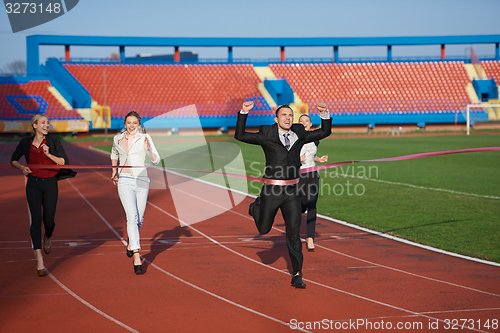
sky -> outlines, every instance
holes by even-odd
[[[500,0],[347,0],[256,0],[252,1],[228,0],[104,0],[81,0],[72,10],[49,22],[18,33],[13,33],[5,9],[0,14],[0,69],[13,61],[26,60],[26,36],[38,34],[58,35],[173,37],[376,37],[399,36],[478,35],[500,34]],[[340,57],[382,57],[387,55],[386,47],[340,47],[339,52]],[[233,48],[233,58],[278,58],[280,50],[276,48]],[[393,56],[440,56],[440,46],[421,46],[393,47]],[[71,57],[82,57],[105,58],[113,52],[118,53],[118,47],[71,47]],[[332,57],[332,47],[317,48],[287,48],[286,58],[303,57]],[[180,51],[194,51],[202,58],[227,58],[227,48],[181,48]],[[131,48],[126,48],[126,56],[131,57],[140,54],[173,54],[173,47],[153,48]],[[40,61],[44,63],[47,57],[64,57],[64,46],[42,46],[40,50]],[[472,45],[451,45],[446,48],[446,55],[464,55]],[[477,54],[493,56],[495,52],[494,45],[473,45]]]

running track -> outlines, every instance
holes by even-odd
[[[300,290],[290,287],[290,264],[283,235],[284,223],[279,213],[274,228],[268,235],[258,236],[253,221],[247,213],[252,198],[247,198],[235,208],[209,220],[185,227],[177,219],[169,190],[151,190],[141,240],[146,274],[134,276],[131,260],[125,254],[125,216],[114,185],[109,180],[109,170],[81,170],[75,179],[60,181],[56,226],[50,255],[44,255],[50,276],[38,278],[29,236],[29,214],[24,194],[25,180],[17,170],[4,170],[0,173],[2,184],[1,199],[0,268],[0,332],[246,332],[335,331],[339,328],[354,332],[386,331],[427,332],[461,331],[500,332],[491,324],[500,319],[500,267],[449,256],[402,243],[323,219],[318,219],[316,252],[304,252],[304,277],[308,289]],[[86,144],[64,144],[72,164],[109,164],[109,157],[88,149]],[[15,143],[2,143],[0,147],[0,164],[9,164]],[[196,207],[196,193],[221,190],[201,183],[192,197]]]

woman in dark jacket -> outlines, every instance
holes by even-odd
[[[44,169],[38,168],[31,170],[29,165],[67,165],[69,162],[65,152],[57,136],[53,135],[48,135],[49,125],[49,120],[47,116],[43,114],[37,114],[31,119],[32,131],[32,136],[21,140],[11,158],[11,164],[23,172],[28,178],[26,186],[26,195],[31,215],[31,224],[30,231],[32,244],[36,254],[38,276],[43,276],[47,275],[42,257],[41,226],[43,221],[45,229],[43,249],[46,254],[50,253],[51,247],[51,238],[55,225],[54,220],[58,195],[57,175],[60,170],[54,169]],[[23,154],[28,165],[21,165],[19,161]]]

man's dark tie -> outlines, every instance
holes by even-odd
[[[284,133],[285,145],[288,151],[290,148],[290,141],[288,137],[289,135],[288,133]]]

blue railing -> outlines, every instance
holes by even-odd
[[[464,99],[462,100],[392,100],[352,101],[325,101],[331,113],[364,113],[368,112],[375,113],[416,112],[462,112],[471,101]],[[192,113],[192,109],[188,107],[194,104],[110,104],[112,115],[120,117],[132,110],[138,111],[141,115],[150,117],[162,115],[165,116],[187,116],[184,112],[188,112]],[[197,103],[195,105],[197,111],[201,114],[213,116],[223,116],[235,114],[241,107],[241,103],[211,103],[207,104]],[[259,111],[273,113],[272,108],[267,103],[263,103],[262,107]],[[309,104],[309,109],[311,113],[315,113],[315,102],[304,102]],[[254,101],[257,97],[245,99]],[[262,112],[252,112],[252,114],[259,114]],[[169,112],[176,110],[173,114]]]
[[[181,58],[180,62],[176,62],[172,59],[158,58],[126,58],[126,64],[262,64],[279,63],[283,64],[300,63],[334,63],[334,57],[302,57],[300,58],[289,58],[283,61],[279,58],[236,58],[231,61],[226,58]],[[392,61],[388,61],[386,57],[341,57],[336,63],[348,63],[371,62],[375,63],[384,62],[419,62],[452,61],[463,61],[470,64],[470,57],[456,55],[446,56],[446,60],[438,56],[428,56],[392,57]],[[71,61],[66,61],[65,58],[59,58],[60,61],[66,63],[82,63],[105,64],[121,64],[120,59],[114,58],[72,58]],[[495,56],[489,55],[478,56],[481,61],[495,60]]]
[[[66,62],[66,58],[58,58],[59,61],[65,63],[95,63],[116,64],[120,64],[120,59],[116,58],[97,58],[83,57],[80,57],[76,58],[71,58],[71,60]]]

